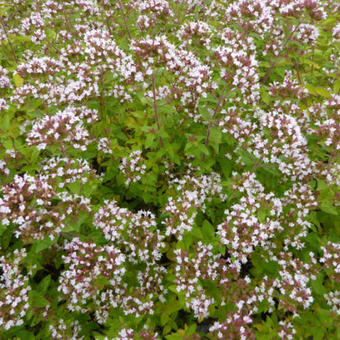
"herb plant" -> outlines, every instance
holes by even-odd
[[[50,0],[13,0],[0,2],[0,339],[164,339],[168,340],[229,339],[340,339],[340,211],[339,207],[340,85],[340,4],[334,0]]]

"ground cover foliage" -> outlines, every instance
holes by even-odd
[[[337,1],[301,0],[116,0],[25,0],[1,1],[0,10],[0,118],[0,339],[269,339],[339,339],[340,290],[339,223],[339,90],[340,8]]]

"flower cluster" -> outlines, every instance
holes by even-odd
[[[139,149],[130,153],[128,157],[124,157],[121,161],[119,168],[126,180],[124,184],[128,186],[130,183],[134,183],[140,181],[145,173],[146,166],[143,162],[142,153]]]
[[[282,212],[282,202],[274,196],[273,193],[265,194],[263,186],[255,179],[255,174],[244,173],[242,179],[238,185],[234,185],[234,189],[247,194],[240,199],[240,203],[233,205],[230,210],[226,210],[225,214],[227,218],[225,222],[218,226],[218,233],[223,244],[227,245],[231,256],[238,262],[245,264],[248,260],[248,256],[253,252],[256,247],[265,247],[269,240],[274,237],[276,233],[281,232],[283,228],[278,221]],[[266,210],[269,212],[263,214]]]
[[[194,249],[197,256],[196,258],[189,255],[187,251],[175,250],[174,253],[176,256],[176,265],[174,269],[176,277],[176,288],[178,292],[184,292],[185,294],[187,307],[192,309],[196,318],[206,318],[209,314],[209,306],[214,303],[214,298],[209,298],[203,288],[201,281],[210,279],[214,280],[217,278],[218,274],[217,270],[219,265],[217,261],[218,257],[213,255],[211,251],[213,246],[205,246],[200,241]]]
[[[155,340],[159,339],[158,334],[158,333],[153,334],[149,329],[145,328],[145,330],[142,330],[138,333],[136,332],[132,329],[123,328],[118,332],[119,337],[114,338],[113,340],[123,340],[136,339],[136,336],[140,336],[138,338],[142,339],[143,340]],[[107,336],[106,338],[105,336],[104,340],[108,340]]]
[[[24,325],[24,317],[29,307],[29,298],[28,294],[31,289],[28,277],[22,274],[20,266],[21,263],[26,256],[26,252],[24,249],[19,252],[16,248],[11,257],[13,258],[5,258],[3,255],[0,259],[0,267],[2,272],[0,276],[0,327],[6,330],[10,329],[11,327]]]
[[[324,264],[325,270],[329,271],[329,275],[335,282],[339,283],[340,281],[340,255],[339,253],[340,249],[340,245],[337,243],[331,242],[329,241],[326,246],[322,247],[321,248],[323,252],[323,256],[321,257],[319,261]]]
[[[296,330],[294,329],[292,324],[291,322],[287,322],[282,320],[279,323],[280,326],[278,330],[279,331],[278,334],[281,340],[282,339],[287,339],[292,340],[295,334],[296,334]]]
[[[59,145],[63,149],[65,145],[70,144],[76,149],[79,149],[85,151],[87,147],[92,141],[87,130],[84,125],[83,117],[89,116],[88,120],[92,121],[96,119],[96,113],[88,110],[79,114],[79,110],[69,107],[63,111],[59,111],[54,115],[50,116],[48,115],[34,122],[31,131],[28,132],[27,137],[27,141],[28,145],[37,145],[38,150],[43,150],[48,146]]]
[[[326,298],[327,304],[331,307],[331,311],[337,314],[338,315],[340,315],[340,291],[336,291],[334,292],[329,292],[329,293],[324,295],[325,300]]]
[[[240,90],[242,95],[242,100],[246,103],[256,103],[259,98],[259,89],[260,87],[257,69],[258,64],[255,51],[256,49],[252,38],[242,39],[240,34],[226,28],[220,35],[220,39],[224,42],[217,47],[212,49],[213,53],[212,58],[216,60],[216,67],[221,70],[220,73],[221,79],[225,80],[231,91]]]
[[[250,340],[256,339],[255,335],[251,328],[247,325],[252,322],[251,318],[247,315],[243,315],[240,313],[235,312],[235,313],[231,312],[226,315],[226,321],[220,323],[216,322],[209,330],[213,335],[217,337],[217,339],[227,339],[225,338],[234,339],[238,339],[243,340],[252,339]]]
[[[132,48],[137,57],[144,61],[142,63],[143,71],[138,72],[137,75],[142,82],[147,76],[154,74],[154,67],[163,67],[170,73],[174,75],[176,80],[173,84],[172,91],[175,99],[181,102],[182,106],[196,107],[199,97],[207,97],[207,92],[218,86],[210,80],[211,71],[209,67],[205,65],[191,52],[183,48],[179,49],[173,44],[169,42],[166,36],[158,36],[153,39],[149,37],[135,41],[134,40]]]
[[[293,75],[291,71],[287,71],[285,75],[285,77],[282,83],[276,82],[274,82],[271,86],[269,90],[269,94],[274,97],[278,97],[285,98],[289,97],[295,99],[301,99],[305,98],[308,92],[305,88],[301,88],[298,83],[294,78],[293,80]]]
[[[93,300],[100,299],[100,291],[99,287],[108,285],[111,290],[120,285],[122,278],[125,273],[125,269],[123,265],[125,257],[119,250],[112,246],[108,246],[99,247],[93,242],[84,242],[77,238],[75,238],[64,246],[68,254],[62,257],[67,266],[66,270],[62,272],[59,280],[60,284],[58,288],[68,300],[68,308],[72,311],[86,312],[88,309],[87,302],[91,299]],[[113,304],[114,300],[109,302]]]
[[[78,181],[84,184],[90,180],[96,178],[96,173],[90,166],[86,160],[80,159],[75,159],[64,157],[54,157],[45,161],[41,166],[42,173],[41,177],[54,187],[63,188],[70,183],[74,183]]]
[[[138,315],[148,313],[153,314],[154,298],[164,301],[164,295],[167,291],[163,284],[164,276],[166,272],[165,268],[158,264],[162,254],[161,252],[166,244],[163,241],[164,236],[156,229],[156,223],[154,215],[147,211],[139,211],[135,214],[124,208],[120,208],[115,201],[106,201],[105,206],[101,207],[94,217],[94,222],[95,227],[101,229],[105,237],[109,242],[122,251],[125,257],[125,263],[130,265],[136,272],[134,275],[136,285],[133,293],[123,290],[120,291],[120,302],[124,309],[124,313]],[[144,269],[140,271],[140,264],[144,264]],[[105,296],[110,296],[111,292],[104,292]]]
[[[113,153],[110,147],[110,141],[105,137],[98,139],[98,150],[99,150],[107,154],[111,154]]]
[[[208,50],[210,49],[211,37],[210,39],[211,33],[211,29],[207,23],[203,21],[195,21],[184,25],[178,30],[177,34],[178,38],[182,41],[184,45],[189,44],[195,43],[200,46],[202,45]]]
[[[25,244],[29,244],[35,239],[43,239],[46,237],[53,239],[65,228],[67,219],[78,212],[83,211],[88,211],[88,206],[89,200],[81,196],[68,194],[67,192],[63,192],[57,193],[51,185],[44,178],[29,176],[25,174],[24,176],[15,175],[13,182],[3,187],[3,198],[0,198],[0,215],[2,218],[2,224],[5,225],[13,224],[18,226],[15,232],[16,237],[21,237]]]
[[[134,7],[140,14],[137,20],[137,23],[142,31],[151,27],[155,27],[160,21],[168,18],[174,16],[174,14],[171,10],[167,1],[163,0],[140,0],[135,2]]]
[[[313,266],[307,263],[303,263],[300,259],[293,259],[291,254],[280,253],[278,257],[278,264],[282,267],[279,271],[279,277],[273,281],[273,287],[279,290],[281,295],[280,304],[284,310],[289,311],[296,314],[298,306],[302,306],[305,310],[312,304],[313,300],[311,289],[308,286],[309,281],[317,278],[313,273]]]
[[[176,195],[169,197],[168,201],[163,210],[163,211],[168,217],[162,222],[166,227],[166,236],[175,235],[180,241],[182,238],[184,233],[191,230],[194,224],[195,218],[198,212],[198,209],[205,210],[207,202],[215,196],[219,196],[221,200],[225,200],[226,196],[222,194],[221,178],[217,173],[213,173],[209,176],[203,175],[196,177],[193,176],[193,169],[189,168],[188,173],[181,178],[180,179],[176,178],[170,181],[170,185],[176,189]]]
[[[4,89],[11,88],[12,86],[9,79],[8,74],[8,73],[7,69],[6,69],[1,66],[0,67],[0,89]]]
[[[80,324],[78,320],[69,322],[63,319],[58,319],[56,325],[51,324],[49,327],[51,339],[63,339],[67,338],[73,340],[77,340],[77,339],[81,340],[84,339],[84,336],[80,337],[79,334],[80,333],[82,329]]]
[[[129,211],[128,209],[119,207],[115,201],[106,201],[105,206],[101,207],[94,217],[94,222],[95,227],[101,229],[106,239],[121,247],[127,255],[127,259],[134,264],[138,259],[143,262],[151,264],[160,259],[161,255],[161,249],[165,246],[162,241],[163,237],[156,228],[155,216],[151,212],[145,211],[139,211],[135,214]]]
[[[10,170],[6,167],[7,163],[2,160],[0,162],[0,171],[7,176],[10,174]]]

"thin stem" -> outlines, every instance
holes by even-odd
[[[18,63],[18,61],[16,57],[14,49],[10,41],[7,30],[4,23],[2,18],[1,17],[0,21],[4,31],[6,37],[12,54],[14,60],[17,65]]]
[[[153,98],[153,104],[155,120],[157,125],[158,131],[159,133],[160,129],[160,126],[158,114],[158,107],[156,103],[156,97],[155,80],[155,74],[154,72],[152,76],[152,80]],[[164,144],[163,143],[162,137],[160,135],[160,144],[162,148]]]
[[[47,43],[49,47],[53,48],[56,52],[58,55],[62,55],[61,54],[57,48],[48,40],[46,40]]]
[[[294,57],[294,63],[298,78],[299,84],[302,85],[303,85],[303,83],[299,69],[296,59]]]
[[[64,231],[60,232],[61,235],[67,238],[73,239],[75,236],[70,233],[66,232],[62,232]]]
[[[275,59],[279,59],[284,51],[285,48],[289,42],[292,38],[294,33],[295,33],[299,26],[300,26],[301,22],[299,22],[289,36],[282,47],[281,51],[280,52],[275,58]],[[272,70],[276,65],[277,64],[277,60],[273,62],[272,63],[269,69],[263,79],[262,84],[264,84],[267,80]]]
[[[260,158],[253,167],[251,171],[249,172],[251,173],[255,172],[257,168],[258,168],[262,161]]]
[[[338,153],[336,149],[330,156],[329,160],[328,161],[328,169],[330,169],[335,158],[336,159],[338,157]]]
[[[105,18],[106,25],[108,30],[112,37],[113,33],[111,27],[110,28],[109,18],[106,13],[106,6],[104,0],[102,2],[103,10],[105,11],[103,11]]]
[[[100,101],[100,114],[102,119],[103,119],[104,107],[103,92],[104,88],[103,77],[103,72],[101,72],[100,75],[100,85],[101,87],[99,99]]]
[[[9,54],[8,53],[2,43],[1,44],[1,48],[3,52],[9,60],[10,58],[11,60],[11,55]]]
[[[126,30],[130,40],[132,40],[132,38],[127,22],[126,17],[124,13],[124,8],[122,3],[121,0],[118,0],[119,5],[120,9],[123,19]]]
[[[213,125],[213,121],[214,121],[218,113],[223,100],[225,99],[224,93],[226,89],[226,85],[225,84],[218,100],[217,107],[216,105],[215,111],[212,118],[209,123],[208,129],[205,141],[205,146],[208,147],[209,143],[210,131]],[[203,154],[203,161],[205,161],[205,154]]]
[[[311,70],[313,76],[314,70],[314,61],[315,49],[315,45],[313,45],[312,58],[312,69]]]
[[[72,30],[70,25],[68,16],[66,15],[69,13],[63,12],[64,13],[65,21],[66,26],[68,31],[72,34],[72,31],[74,30]]]
[[[313,76],[314,70],[314,62],[315,48],[315,44],[313,44],[312,55],[312,65],[311,72]],[[314,25],[314,21],[313,19],[311,24]]]

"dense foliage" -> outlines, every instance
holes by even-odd
[[[0,222],[0,339],[193,339],[340,339],[340,276],[339,175],[340,97],[339,93],[340,5],[336,0],[46,0],[12,0],[0,2]]]

